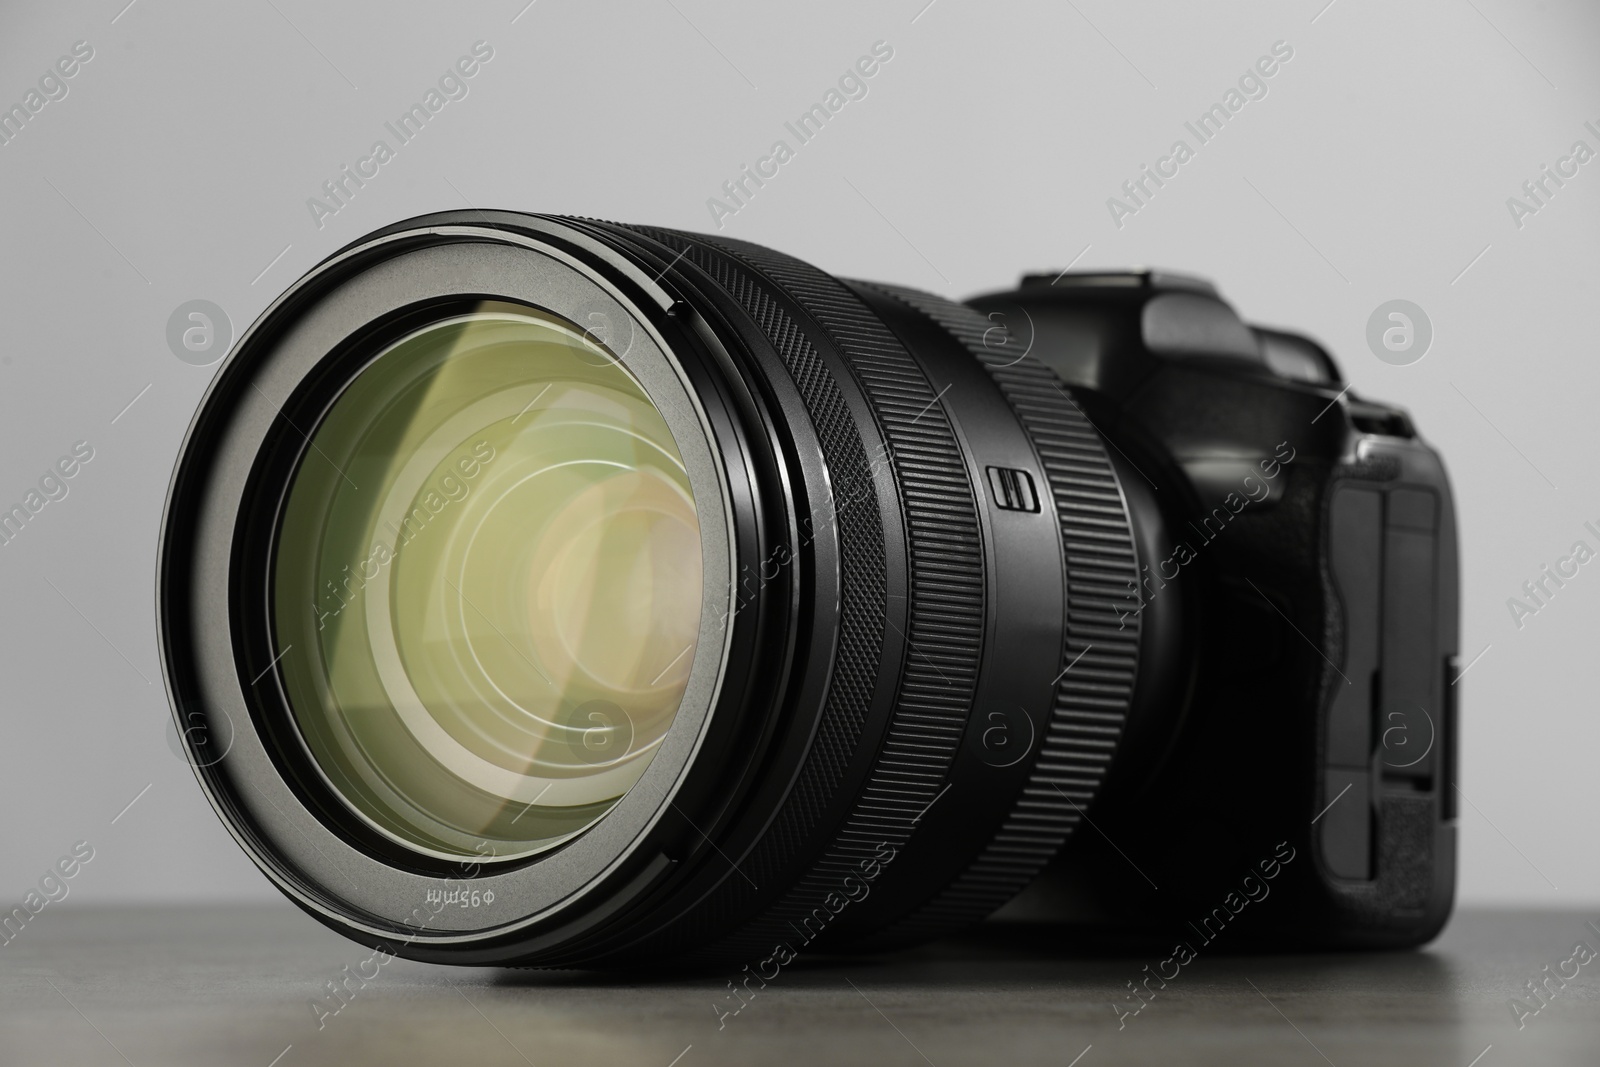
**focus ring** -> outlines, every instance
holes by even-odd
[[[818,823],[833,800],[869,715],[885,637],[886,560],[882,517],[874,507],[844,508],[837,516],[841,576],[838,633],[831,683],[812,746],[787,798],[774,815],[766,833],[742,856],[733,859],[743,877],[726,877],[694,909],[636,946],[648,954],[689,953],[691,958],[710,955],[703,949],[728,936],[728,916],[747,912],[757,886],[781,883],[789,874],[796,855],[815,839]],[[825,462],[834,478],[845,485],[870,484],[871,467],[861,433],[845,401],[839,385],[804,332],[748,271],[742,270],[732,258],[672,231],[620,226],[662,244],[684,262],[700,270],[744,309],[773,347],[793,381],[812,420]]]
[[[763,915],[716,946],[713,955],[769,950],[776,939],[793,942],[795,932],[886,844],[896,849],[906,844],[919,816],[941,792],[970,716],[982,649],[984,610],[984,571],[975,496],[956,436],[924,372],[876,316],[842,284],[807,264],[748,243],[652,231],[658,239],[703,242],[735,258],[801,307],[834,344],[870,404],[887,445],[887,455],[873,459],[888,463],[898,486],[909,559],[906,647],[891,721],[862,790],[825,851],[784,897]],[[838,505],[844,513],[864,505],[847,500]]]
[[[884,934],[886,940],[897,942],[925,938],[983,917],[1005,903],[1032,880],[1072,834],[1101,787],[1127,718],[1137,674],[1140,624],[1136,591],[1140,563],[1127,506],[1102,438],[1051,371],[1038,361],[990,348],[985,339],[998,328],[971,309],[916,290],[866,282],[915,309],[958,338],[994,379],[1034,445],[1059,518],[1067,587],[1065,641],[1051,719],[1040,740],[1040,750],[1026,786],[994,838],[972,864],[939,893]]]

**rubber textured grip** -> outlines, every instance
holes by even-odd
[[[900,300],[956,336],[992,376],[1033,442],[1059,519],[1067,584],[1066,635],[1050,723],[1039,739],[1040,750],[1026,786],[990,845],[950,884],[883,934],[887,943],[920,940],[980,919],[1005,903],[1037,875],[1073,833],[1100,789],[1127,719],[1137,675],[1140,630],[1137,591],[1139,559],[1126,500],[1102,438],[1053,372],[1033,358],[1012,356],[1016,342],[994,347],[984,341],[998,327],[972,309],[913,289],[859,282]]]
[[[862,788],[803,876],[763,915],[694,956],[709,958],[770,951],[775,941],[791,941],[862,866],[907,842],[921,813],[938,797],[967,726],[982,652],[985,580],[975,493],[955,434],[922,368],[852,291],[814,267],[759,246],[643,227],[638,231],[669,246],[718,281],[757,321],[806,393],[808,381],[828,372],[775,294],[798,306],[832,345],[870,406],[886,449],[868,462],[887,465],[894,477],[898,499],[875,501],[869,483],[860,499],[835,500],[845,572],[845,613],[877,605],[876,631],[881,640],[887,620],[881,575],[874,590],[858,586],[864,575],[852,574],[850,560],[864,554],[851,523],[852,512],[896,510],[905,529],[908,583],[905,648],[891,719]],[[813,755],[817,785],[838,779],[855,754],[864,721],[855,707],[846,720],[820,731]],[[797,853],[804,836],[779,833],[759,846]],[[863,657],[842,648],[835,671],[860,670]],[[861,474],[841,479],[833,456],[825,455],[835,479],[835,496]],[[829,434],[824,412],[812,408],[826,450]],[[875,522],[878,558],[885,552],[881,524]],[[813,791],[813,804],[832,800]],[[876,659],[865,662],[869,679]]]

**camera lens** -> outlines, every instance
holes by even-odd
[[[1150,679],[1172,678],[1181,598],[1136,599],[1141,557],[1162,543],[1160,509],[1124,482],[1100,435],[1058,378],[995,318],[918,291],[840,280],[800,261],[739,241],[592,221],[474,210],[410,220],[357,241],[296,282],[237,342],[192,425],[170,489],[159,567],[160,638],[170,697],[188,739],[232,723],[228,752],[190,760],[207,797],[254,862],[299,906],[342,933],[409,958],[482,965],[613,966],[665,960],[756,961],[822,944],[851,948],[900,945],[959,927],[1003,905],[1060,851],[1117,767],[1123,736],[1163,736]]]
[[[417,327],[385,348],[345,387],[314,430],[288,488],[273,563],[273,630],[289,710],[317,766],[342,801],[374,828],[411,848],[443,857],[521,857],[560,844],[600,818],[638,779],[673,720],[686,683],[700,617],[700,549],[695,500],[677,446],[660,412],[626,366],[580,326],[531,308],[489,302]]]

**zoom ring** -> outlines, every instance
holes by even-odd
[[[1072,834],[1101,788],[1128,715],[1137,674],[1140,618],[1134,597],[1139,563],[1128,509],[1102,438],[1053,373],[1035,359],[1013,356],[1014,338],[994,349],[985,340],[1004,330],[971,309],[919,291],[873,283],[861,283],[902,301],[958,338],[994,379],[1034,445],[1059,516],[1067,589],[1065,639],[1051,719],[1040,740],[1040,750],[1028,782],[990,845],[949,885],[883,935],[888,942],[919,940],[980,919],[1005,903],[1035,878]]]
[[[782,292],[811,318],[842,357],[871,406],[888,449],[885,455],[870,457],[873,467],[886,462],[896,481],[909,558],[906,646],[891,720],[864,785],[826,848],[794,886],[762,916],[701,954],[708,958],[770,949],[775,940],[793,940],[795,929],[886,843],[898,850],[915,830],[916,820],[941,792],[971,713],[980,660],[984,619],[984,572],[975,494],[953,430],[925,373],[881,322],[842,284],[805,263],[747,243],[651,229],[641,231],[673,248],[711,275],[753,315],[799,379],[827,373],[803,333],[764,290]],[[859,740],[865,718],[854,708],[848,720],[818,733],[821,751],[807,761],[827,768],[826,780],[835,787]],[[851,500],[848,486],[835,484],[840,532],[845,566],[867,546],[852,543],[851,512],[873,512],[871,499]],[[889,622],[881,576],[873,589],[846,577],[845,602],[859,589],[858,608],[872,600],[879,649]],[[801,833],[771,835],[776,841],[799,842]],[[812,788],[812,812],[827,800]],[[841,662],[860,659],[841,646]],[[884,552],[880,531],[875,552]]]

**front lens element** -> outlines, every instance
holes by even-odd
[[[275,550],[273,629],[292,716],[320,772],[345,804],[374,828],[422,853],[451,858],[523,857],[566,840],[598,821],[641,776],[678,711],[694,656],[702,609],[701,530],[684,463],[665,419],[627,368],[594,336],[569,321],[519,305],[486,302],[472,311],[419,328],[385,350],[353,379],[314,431],[289,491]]]

